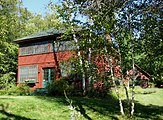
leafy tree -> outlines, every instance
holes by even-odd
[[[73,27],[76,22],[81,24],[83,22],[77,21],[76,14],[81,13],[87,14],[89,18],[90,17],[93,22],[93,25],[89,24],[91,23],[82,24],[83,29],[87,29],[89,30],[78,35],[81,37],[80,40],[76,40],[76,37],[74,37],[74,41],[75,39],[78,46],[79,50],[82,50],[82,56],[81,54],[78,50],[79,54],[78,53],[79,61],[81,61],[79,65],[81,66],[82,72],[83,76],[86,72],[87,73],[83,78],[86,76],[93,78],[92,72],[95,69],[100,70],[103,70],[98,73],[96,72],[97,75],[94,76],[100,76],[94,79],[98,81],[105,78],[106,77],[104,73],[105,71],[104,65],[100,65],[101,57],[98,62],[95,60],[99,57],[96,55],[100,55],[104,57],[104,60],[102,57],[104,63],[106,62],[111,68],[111,78],[113,81],[119,101],[120,101],[121,113],[124,114],[123,109],[122,103],[118,93],[117,86],[115,83],[112,61],[111,56],[114,56],[113,52],[109,52],[114,50],[113,48],[112,50],[113,44],[105,40],[105,34],[110,33],[111,29],[114,25],[115,19],[114,10],[118,9],[117,8],[118,2],[114,3],[114,1],[109,2],[109,3],[114,6],[106,6],[108,5],[106,1],[105,2],[106,5],[102,7],[98,7],[103,5],[102,4],[102,0],[101,3],[96,3],[96,1],[86,7],[81,6],[81,4],[77,4],[76,5],[74,1],[63,1],[63,6],[58,7],[59,9],[58,11],[60,16],[68,23]],[[88,48],[91,48],[91,55],[92,59],[91,60],[93,64],[91,66],[90,64],[89,57],[86,57],[89,52],[90,52]],[[99,64],[101,68],[97,68],[100,67],[95,64]],[[84,80],[83,80],[82,84],[85,84]],[[107,9],[108,11],[110,12],[106,13]],[[89,69],[87,68],[92,68],[93,70]],[[91,33],[88,32],[90,29]],[[92,1],[88,1],[88,3],[91,2]],[[74,31],[72,27],[72,32]],[[74,16],[73,18],[72,20],[72,16]],[[73,32],[73,36],[75,35]],[[91,42],[90,44],[90,40],[91,38]],[[69,6],[65,5],[68,4]],[[84,85],[83,88],[85,88]],[[84,9],[87,8],[89,9]],[[110,22],[109,24],[107,23]],[[92,83],[94,82],[89,82]]]
[[[62,29],[62,25],[60,21],[57,18],[56,14],[54,13],[48,13],[44,16],[40,15],[41,14],[31,15],[26,21],[25,19],[24,28],[24,33],[23,31],[22,36],[26,36],[34,33],[46,30],[52,28],[58,29]]]
[[[0,37],[1,35],[0,42],[0,74],[1,84],[7,83],[11,81],[15,81],[16,74],[17,62],[17,45],[13,44],[12,41],[18,36],[17,29],[19,25],[18,21],[18,17],[17,12],[18,14],[17,7],[18,1],[16,0],[15,1],[9,0],[1,0],[0,3],[0,30],[1,28]]]
[[[54,27],[56,28],[60,28],[62,27],[60,22],[57,18],[54,12],[49,14],[47,13],[44,18],[42,15],[35,14],[37,15],[35,15],[31,13],[25,8],[24,9],[23,4],[21,1],[17,0],[0,0],[0,30],[1,28],[0,35],[0,83],[2,85],[6,85],[10,82],[15,82],[16,80],[17,66],[17,61],[18,45],[17,45],[12,41],[17,39],[28,35],[37,32]]]
[[[122,71],[124,69],[133,69],[132,84],[132,100],[130,101],[129,100],[128,92],[125,85],[124,86],[125,89],[129,107],[130,108],[130,114],[133,115],[134,111],[134,89],[135,79],[134,70],[135,72],[134,63],[139,64],[143,69],[148,70],[148,72],[160,79],[162,74],[161,72],[162,68],[162,47],[161,24],[161,0],[149,0],[141,1],[132,0],[128,1],[120,0],[93,0],[95,1],[87,0],[88,1],[82,0],[76,0],[68,1],[64,0],[63,3],[66,2],[70,4],[71,8],[64,6],[59,6],[59,15],[66,21],[64,22],[69,22],[69,19],[67,19],[67,16],[72,15],[78,16],[75,14],[84,15],[89,19],[86,23],[78,20],[75,16],[71,22],[79,24],[82,28],[86,29],[92,33],[83,34],[82,40],[79,41],[79,44],[83,51],[84,56],[89,53],[89,48],[91,48],[91,58],[92,56],[91,62],[98,53],[106,55],[105,62],[110,62],[108,66],[112,66],[111,59],[110,61],[111,56],[118,56],[120,66],[121,66],[121,81],[125,80],[124,79],[124,74]],[[112,44],[106,44],[105,35],[109,33],[112,38]],[[88,60],[90,58],[83,57],[84,61],[84,66],[87,66]],[[91,35],[91,44],[89,44],[89,34],[92,34],[93,32],[95,36]],[[115,76],[113,71],[111,77],[114,83]],[[92,73],[87,70],[89,69],[85,69],[90,77]],[[96,69],[95,65],[92,68],[89,64],[88,68],[94,69]],[[115,51],[116,54],[113,54],[114,52],[109,53],[108,51]],[[93,21],[91,26],[89,21]],[[155,47],[155,49],[152,49],[153,44]],[[107,75],[104,74],[104,79]],[[130,107],[130,102],[133,104]],[[150,69],[149,69],[151,65],[153,67]]]
[[[153,0],[149,2],[147,2],[147,1],[141,4],[141,8],[140,11],[142,16],[141,19],[141,25],[140,27],[141,31],[139,41],[140,44],[137,45],[137,47],[140,47],[141,51],[138,49],[137,51],[140,53],[144,54],[144,57],[140,58],[140,61],[142,61],[142,67],[150,73],[153,78],[154,82],[160,84],[163,80],[162,76],[163,74],[163,65],[162,60],[163,62],[163,56],[162,51],[163,51],[162,32],[162,28],[161,30],[162,22],[162,12],[161,14],[162,8],[162,1],[158,0]]]

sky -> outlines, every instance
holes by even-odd
[[[27,0],[22,0],[24,7],[26,7],[30,12],[34,13],[38,13],[44,15],[45,15],[46,11],[48,11],[47,6],[49,2],[50,4],[50,0]],[[59,2],[59,0],[51,0],[53,2],[56,4],[60,3]]]
[[[44,16],[46,12],[48,12],[47,6],[49,2],[50,4],[50,0],[26,0],[22,0],[24,7],[28,8],[26,9],[33,13],[42,14]],[[77,19],[83,21],[81,22],[86,22],[86,17],[84,17],[80,15],[79,16],[78,14]],[[59,4],[61,1],[62,0],[51,0],[54,4]]]

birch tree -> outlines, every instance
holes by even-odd
[[[149,68],[142,63],[144,63],[143,58],[152,58],[144,61],[151,61],[155,59],[149,54],[151,52],[152,54],[156,52],[149,49],[149,51],[147,50],[150,45],[151,47],[150,41],[152,39],[152,35],[157,40],[153,43],[157,46],[155,49],[160,51],[161,50],[160,46],[162,46],[161,41],[162,41],[160,33],[160,26],[161,18],[160,20],[161,15],[159,11],[162,7],[161,6],[161,1],[157,0],[146,1],[138,0],[139,1],[133,0],[92,0],[94,1],[88,0],[71,0],[70,3],[73,3],[71,10],[77,7],[77,14],[81,14],[88,17],[92,20],[92,26],[87,22],[83,23],[83,22],[79,20],[76,22],[75,19],[68,19],[72,23],[74,22],[80,24],[80,27],[86,28],[90,30],[90,37],[95,39],[91,39],[90,46],[87,46],[88,56],[87,60],[89,64],[92,63],[97,54],[105,55],[105,59],[108,67],[110,65],[111,78],[115,88],[119,102],[121,114],[126,114],[123,109],[123,105],[118,92],[118,86],[115,81],[114,66],[111,61],[113,60],[113,55],[117,54],[121,70],[120,71],[121,75],[120,80],[125,90],[129,113],[131,116],[134,115],[134,109],[135,100],[134,96],[135,76],[135,69],[134,67],[135,63],[142,65],[145,68]],[[124,82],[127,69],[132,69],[133,72],[127,86]],[[106,44],[104,37],[107,32],[111,35],[111,45]],[[160,62],[162,58],[161,54],[159,52],[159,57],[157,63],[152,66],[158,65],[163,66]],[[131,80],[131,98],[129,98],[129,83]],[[158,71],[161,71],[159,66],[156,72],[159,78],[162,73]],[[66,13],[74,16],[74,11]],[[147,32],[151,32],[151,35],[145,36]],[[98,68],[94,67],[90,70],[96,69]],[[149,25],[144,24],[148,21]],[[146,46],[145,43],[147,43],[147,48],[142,46]],[[150,52],[147,54],[144,52],[146,51]],[[85,62],[81,63],[85,66]],[[88,76],[92,76],[90,72]],[[78,43],[79,47],[82,46]],[[157,15],[158,19],[155,19]],[[141,50],[138,49],[140,46]],[[150,39],[148,41],[146,38]],[[113,49],[115,54],[113,54]],[[146,19],[151,18],[150,20]],[[150,26],[154,26],[152,28]],[[158,8],[155,7],[158,6]],[[158,12],[158,14],[155,13]],[[90,60],[91,57],[91,62]],[[90,82],[90,77],[89,80]]]

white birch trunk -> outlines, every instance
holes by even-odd
[[[90,68],[91,64],[91,60],[92,54],[92,49],[89,47],[88,51],[89,50],[88,58],[89,72],[88,83],[89,81],[89,89],[91,86],[91,77],[92,79],[91,70],[91,66]],[[90,44],[91,44],[92,30],[91,28],[90,30],[89,43]],[[91,27],[93,23],[92,20],[93,19],[90,19],[90,23]]]
[[[120,50],[118,47],[119,58],[120,60],[119,59],[121,71],[121,81],[122,83],[124,79],[124,76],[122,70],[122,60]],[[126,88],[126,86],[123,82],[123,88],[124,87],[127,101],[129,108],[130,106],[129,107],[130,103],[128,92],[129,82],[128,80],[128,84]]]
[[[66,93],[64,89],[64,93],[66,100],[69,104],[69,106],[68,107],[71,112],[70,113],[70,120],[75,120],[75,109],[76,109],[72,104],[72,100],[71,100],[68,98]]]
[[[69,19],[71,25],[71,29],[73,33],[73,38],[77,46],[78,53],[77,53],[79,60],[80,65],[82,74],[82,87],[83,93],[84,95],[86,91],[85,87],[86,89],[86,83],[84,71],[83,67],[83,63],[81,53],[81,51],[79,51],[80,46],[78,44],[78,40],[75,33],[74,27],[72,22],[73,20],[74,17],[75,19],[74,13],[67,13],[70,14]],[[68,1],[66,1],[65,4],[70,10],[72,6],[69,5]]]
[[[115,82],[113,70],[113,69],[112,65],[113,67],[112,62],[110,58],[110,66],[111,72],[111,76],[115,90],[117,96],[119,101],[120,111],[123,116],[124,114],[124,113],[122,101],[120,97],[119,92],[117,86]]]
[[[90,47],[89,49],[88,59],[89,71],[89,75],[88,79],[89,83],[88,82],[89,85],[89,89],[91,86],[91,67],[90,69],[91,63],[91,55],[92,51]],[[91,43],[91,40],[88,41]]]
[[[81,53],[81,52],[82,51],[78,51],[78,53],[77,53],[79,60],[81,68],[82,76],[82,86],[83,94],[85,94],[86,90],[86,83],[84,71],[83,67],[83,63]],[[77,46],[77,49],[79,50],[78,40],[76,37],[76,35],[75,35],[73,26],[72,25],[73,38]]]
[[[131,100],[131,116],[133,116],[134,113],[135,103],[134,103],[134,94],[136,93],[134,92],[135,83],[134,83],[135,81],[134,53],[133,53],[133,49],[135,49],[133,48],[134,46],[132,45],[132,71],[133,71],[133,75],[132,75],[132,100]],[[133,44],[133,43],[132,43]]]
[[[133,70],[132,79],[132,91],[131,95],[132,93],[131,104],[131,108],[130,115],[133,116],[135,107],[134,98],[134,92],[135,82],[134,84],[135,80],[135,70],[134,63],[135,65],[134,61],[135,63],[134,58],[134,40],[132,38],[132,33],[131,28],[132,30],[131,25],[131,15],[129,12],[128,19],[129,26],[130,36],[130,41],[131,45],[130,43],[131,48],[132,58],[132,72]]]
[[[105,50],[107,57],[106,58],[106,62],[107,60],[110,67],[111,74],[111,78],[113,82],[114,88],[119,101],[120,111],[122,115],[124,115],[124,111],[122,101],[120,97],[119,92],[117,86],[115,82],[113,68],[111,56],[109,56],[108,52],[106,47],[106,39],[109,39],[107,41],[110,42],[111,42],[111,37],[108,35],[107,35],[104,40],[105,40]],[[111,59],[108,59],[109,58]]]

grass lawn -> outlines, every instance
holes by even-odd
[[[0,119],[5,120],[28,120],[32,119],[47,120],[69,120],[70,118],[70,111],[67,103],[64,97],[55,97],[35,96],[0,96]],[[114,119],[117,120],[126,119],[126,117],[121,116],[119,110],[118,102],[116,98],[110,96],[106,98],[102,99],[93,98],[81,97],[75,97],[71,98],[73,101],[73,103],[76,108],[75,114],[78,119],[79,120],[110,120]],[[135,97],[136,101],[135,110],[135,115],[133,119],[152,119],[150,120],[157,119],[163,119],[163,89],[162,89],[153,88],[144,90],[152,93],[148,94],[136,94]]]

